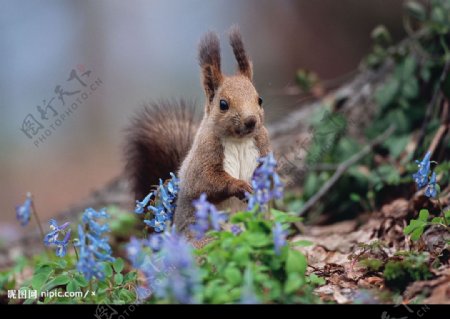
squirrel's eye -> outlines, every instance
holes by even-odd
[[[228,102],[224,100],[220,100],[220,109],[221,111],[225,111],[229,109],[229,107]]]
[[[260,96],[258,99],[258,103],[261,107],[263,103],[263,100]]]

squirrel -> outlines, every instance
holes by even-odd
[[[258,165],[257,159],[270,153],[270,143],[268,133],[264,123],[264,110],[262,106],[262,100],[253,84],[253,66],[245,50],[241,35],[237,27],[232,27],[228,38],[238,65],[236,75],[227,76],[222,73],[219,37],[214,32],[207,32],[200,41],[198,58],[201,69],[201,82],[206,96],[203,116],[199,124],[195,111],[195,104],[184,101],[163,101],[147,105],[134,119],[129,129],[125,151],[126,157],[126,170],[136,199],[141,199],[147,195],[153,185],[157,184],[159,178],[169,177],[169,172],[176,172],[180,181],[173,222],[178,232],[190,234],[189,225],[195,223],[195,210],[192,202],[205,192],[209,201],[216,205],[219,210],[229,209],[233,212],[246,208],[245,197],[247,193],[252,193],[251,179],[254,171]]]

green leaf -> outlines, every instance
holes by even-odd
[[[307,261],[306,257],[300,252],[295,250],[290,249],[288,253],[286,264],[286,270],[288,274],[293,273],[297,273],[303,276],[305,272],[307,267]]]
[[[432,224],[443,224],[444,222],[443,218],[441,217],[434,217],[431,221]]]
[[[326,282],[326,280],[324,278],[320,277],[313,273],[307,277],[307,281],[311,283],[312,284],[320,286],[325,284]]]
[[[37,300],[34,298],[29,298],[25,300],[23,304],[27,305],[32,304],[34,304]]]
[[[71,292],[76,292],[80,291],[80,287],[76,281],[74,280],[73,280],[69,282],[66,287],[66,291]]]
[[[40,274],[46,274],[48,275],[52,273],[53,272],[53,268],[50,266],[46,264],[40,264],[42,265],[38,265],[34,273],[35,275]]]
[[[56,287],[58,286],[65,285],[70,282],[70,277],[66,274],[62,274],[49,281],[42,289],[42,291],[46,291],[51,290]]]
[[[439,6],[435,6],[432,8],[431,17],[434,22],[441,23],[445,23],[446,17],[447,15],[448,17],[448,10],[444,11],[444,8],[438,7]]]
[[[239,265],[245,265],[249,262],[250,258],[250,252],[251,248],[248,246],[240,246],[242,247],[238,247],[232,255],[232,260],[236,262]]]
[[[116,273],[120,273],[123,269],[124,268],[124,264],[123,259],[119,258],[118,258],[114,261],[113,266]]]
[[[295,213],[289,213],[281,211],[275,209],[271,209],[271,214],[273,215],[274,219],[276,222],[285,223],[292,223],[299,222],[303,220],[303,218],[296,216]]]
[[[404,134],[406,135],[398,136],[393,136],[386,140],[383,144],[387,147],[388,147],[390,155],[394,158],[398,158],[402,152],[404,152],[408,143],[410,139],[410,135],[408,134]]]
[[[121,285],[123,281],[123,275],[119,273],[118,273],[117,274],[116,273],[114,277],[114,281],[117,285]]]
[[[242,276],[240,271],[235,267],[227,267],[224,272],[224,275],[227,280],[230,284],[235,286],[240,284],[242,280]]]
[[[108,263],[104,263],[104,271],[106,278],[111,278],[113,275],[113,270],[110,264]]]
[[[76,274],[74,277],[74,281],[76,281],[76,282],[80,287],[84,287],[88,286],[88,282],[84,277],[84,276],[80,274]]]
[[[361,196],[359,194],[355,193],[351,193],[350,195],[350,199],[355,202],[358,202],[358,204],[361,200]]]
[[[290,245],[292,247],[305,247],[314,245],[314,243],[306,240],[297,240],[299,241],[291,242]]]
[[[130,303],[130,302],[135,300],[136,297],[134,293],[128,290],[124,289],[122,289],[119,294],[119,296],[121,299],[122,300],[126,302],[124,303]]]
[[[416,1],[407,1],[405,5],[405,9],[408,14],[414,18],[415,18],[422,21],[426,19],[426,13],[425,9],[422,4]]]
[[[390,105],[395,99],[399,91],[400,87],[400,83],[398,79],[397,78],[393,78],[390,80],[383,86],[375,92],[375,97],[377,102],[382,109]]]
[[[234,214],[233,214],[230,219],[230,222],[235,223],[239,223],[247,221],[253,217],[253,214],[249,212],[238,212]]]
[[[371,37],[373,40],[381,45],[389,44],[392,41],[391,36],[387,28],[383,25],[379,25],[372,31],[371,36]]]
[[[417,241],[423,233],[425,226],[427,226],[427,222],[425,222],[422,220],[411,220],[409,225],[403,229],[405,230],[403,231],[405,235],[411,234],[411,239],[415,241]],[[425,212],[428,213],[428,211]]]
[[[65,270],[67,266],[67,261],[64,259],[58,259],[58,260],[51,262],[45,263],[45,265],[47,265],[55,269],[60,269]]]
[[[295,292],[300,289],[304,282],[303,278],[297,273],[289,273],[288,277],[285,283],[284,289],[284,293],[287,294],[291,294]]]
[[[403,62],[400,67],[401,69],[401,76],[404,81],[407,81],[411,79],[414,75],[417,65],[416,59],[412,56],[407,56]]]
[[[16,263],[13,268],[12,271],[14,273],[18,273],[22,272],[25,267],[27,264],[27,259],[23,256],[21,256],[17,258]]]
[[[402,96],[408,99],[412,99],[416,97],[418,95],[419,91],[419,86],[418,82],[415,78],[411,78],[407,81],[406,81],[402,87]]]
[[[53,283],[57,285],[62,285],[66,284],[70,281],[70,277],[66,274],[63,274],[59,275],[53,279]]]
[[[407,225],[404,229],[403,233],[406,235],[410,234],[411,233],[416,229],[422,227],[424,227],[424,223],[422,221],[416,220],[415,221],[414,219],[410,221],[409,225]]]
[[[424,209],[422,209],[421,211],[420,209],[419,216],[419,220],[424,221],[422,222],[427,222],[429,217],[429,213],[428,210]]]
[[[124,281],[126,282],[130,282],[138,280],[137,279],[137,273],[134,271],[130,271],[132,272],[128,272],[124,277]]]
[[[271,243],[271,239],[268,238],[266,234],[260,233],[251,233],[247,235],[247,240],[250,245],[254,247],[263,247]]]
[[[33,276],[31,284],[33,289],[40,291],[41,288],[46,282],[49,277],[50,273],[39,273]]]
[[[447,220],[449,220],[450,218],[450,210],[449,210],[444,213],[444,214]]]

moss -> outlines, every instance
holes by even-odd
[[[383,264],[384,264],[382,260],[373,258],[365,258],[367,259],[363,259],[359,262],[361,266],[365,267],[370,271],[380,271],[381,268],[382,270]]]
[[[414,255],[411,255],[402,260],[391,260],[386,263],[384,271],[384,276],[387,287],[394,288],[397,290],[402,290],[406,288],[408,284],[414,281],[424,280],[428,279],[432,277],[428,264],[428,257],[424,254],[418,254]]]

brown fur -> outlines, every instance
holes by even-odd
[[[247,76],[251,81],[253,77],[253,70],[252,63],[248,57],[245,51],[241,35],[237,26],[232,26],[230,33],[230,45],[231,45],[238,64],[238,71],[243,75]]]
[[[208,200],[216,204],[229,198],[235,196],[241,199],[245,198],[245,192],[252,192],[251,185],[246,181],[237,179],[225,172],[223,167],[224,153],[222,138],[253,138],[261,156],[266,155],[270,149],[268,134],[264,124],[264,110],[258,103],[259,96],[252,83],[252,67],[244,48],[241,37],[237,29],[233,29],[230,35],[230,40],[238,65],[238,74],[231,76],[226,76],[221,73],[219,45],[217,36],[211,33],[207,34],[200,43],[199,52],[199,59],[202,72],[202,82],[206,93],[205,113],[196,135],[191,149],[183,162],[179,172],[179,177],[181,182],[174,219],[174,223],[178,231],[189,233],[189,225],[195,223],[195,214],[192,201],[198,198],[201,193],[206,193]],[[250,132],[246,131],[245,122],[250,118],[254,119],[256,123],[254,130]],[[222,99],[228,101],[229,109],[225,112],[220,109],[219,104]]]
[[[220,45],[219,39],[215,33],[209,32],[202,39],[199,46],[199,62],[202,69],[202,81],[206,96],[210,102],[212,101],[215,92],[221,83],[222,79],[221,68]]]
[[[161,100],[157,103],[155,102],[145,105],[132,120],[127,130],[126,144],[124,150],[126,165],[125,170],[131,185],[136,200],[142,200],[158,182],[160,178],[165,179],[170,178],[169,172],[177,172],[183,160],[191,147],[200,120],[196,113],[195,104],[184,100],[176,101]]]

